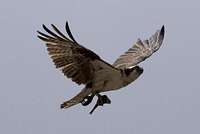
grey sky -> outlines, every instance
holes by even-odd
[[[53,134],[58,133],[77,134],[82,133],[103,134],[101,133],[109,134],[113,133],[118,134],[124,133],[133,134],[196,134],[200,133],[199,127],[200,121],[200,88],[199,84],[200,66],[200,33],[199,35],[200,27],[200,3],[196,0],[185,1],[179,0],[167,0],[163,1],[159,0],[146,1],[140,0],[136,1],[128,0],[66,0],[60,1],[36,0],[32,1],[24,0],[13,1],[9,0],[1,0],[0,9],[0,39],[1,43],[0,56],[1,64],[0,75],[0,103],[1,107],[0,112],[0,134]],[[36,30],[41,30],[42,23],[49,25],[52,23],[56,25],[63,31],[66,20],[68,20],[72,31],[77,41],[86,47],[94,51],[107,61],[111,63],[121,54],[130,47],[139,38],[144,39],[148,37],[152,34],[164,24],[166,28],[166,34],[163,45],[157,53],[140,65],[144,68],[144,73],[137,81],[119,91],[105,93],[112,99],[112,104],[98,109],[92,116],[88,114],[94,103],[87,107],[82,107],[81,104],[65,110],[59,110],[60,104],[65,100],[70,98],[77,93],[82,88],[64,77],[62,73],[56,70],[47,53],[45,46],[36,36]]]

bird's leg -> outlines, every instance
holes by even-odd
[[[99,93],[95,94],[97,95],[98,99],[95,105],[91,111],[90,112],[91,115],[98,106],[103,106],[105,104],[110,104],[111,102],[111,100],[105,95],[100,95]]]
[[[92,101],[95,95],[92,93],[92,94],[85,97],[81,102],[82,105],[85,106],[89,105]]]
[[[91,115],[94,111],[99,105],[96,103],[92,110],[91,109],[90,113]]]

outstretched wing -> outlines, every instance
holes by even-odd
[[[61,69],[65,76],[72,79],[72,81],[76,82],[78,84],[88,84],[92,80],[94,76],[94,72],[101,68],[107,68],[111,69],[116,70],[116,68],[102,60],[99,56],[90,50],[78,44],[72,35],[69,28],[68,23],[66,23],[66,30],[70,38],[70,39],[66,37],[63,33],[59,31],[57,27],[52,24],[52,28],[54,29],[55,33],[50,30],[44,25],[43,26],[44,29],[49,35],[43,33],[39,31],[36,31],[39,33],[38,37],[45,42],[50,56],[55,64],[57,68]]]
[[[161,29],[162,30],[157,30],[155,34],[153,35],[147,40],[141,41],[139,38],[138,40],[133,46],[116,60],[113,65],[114,66],[121,69],[128,68],[134,66],[143,61],[147,58],[149,57],[155,52],[159,49],[163,41],[164,37],[165,30],[163,25]]]

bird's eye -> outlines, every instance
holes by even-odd
[[[130,68],[124,70],[124,71],[127,76],[131,75],[129,74],[134,70],[132,69],[128,69]]]

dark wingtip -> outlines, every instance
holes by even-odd
[[[60,105],[60,108],[63,109],[65,107],[64,103]]]
[[[41,33],[39,30],[35,31],[39,34]]]
[[[160,35],[164,37],[165,32],[165,28],[164,25],[163,25],[160,31]]]
[[[67,30],[69,26],[68,21],[66,21],[65,28],[67,32],[69,30]]]
[[[55,28],[57,27],[53,24],[50,25],[54,28]]]
[[[76,40],[74,38],[69,27],[68,21],[66,21],[66,23],[65,28],[68,34],[68,35],[71,39],[73,41],[78,44]]]
[[[47,39],[41,36],[37,35],[38,38],[43,41],[46,41]]]
[[[37,33],[40,35],[43,35],[43,33],[38,30],[37,29]]]
[[[47,32],[50,30],[43,24],[42,25],[43,29]]]
[[[43,23],[42,26],[43,28],[47,28],[46,27]]]
[[[66,21],[66,25],[68,25],[68,21]]]
[[[41,36],[37,35],[38,38],[41,39]]]

